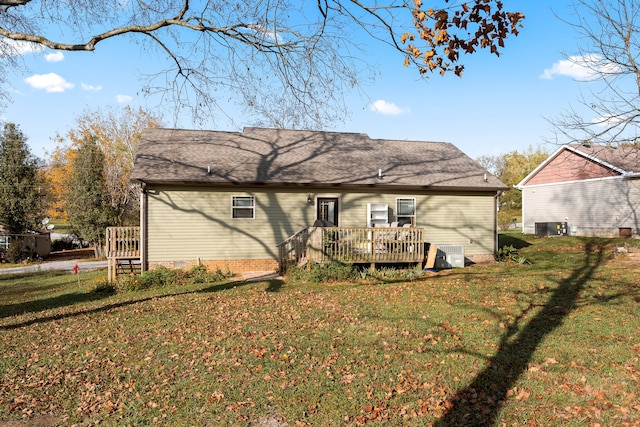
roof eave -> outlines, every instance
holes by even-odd
[[[504,191],[509,188],[505,185],[468,186],[458,185],[398,185],[381,183],[379,184],[353,184],[331,183],[317,183],[261,182],[256,181],[250,182],[222,182],[200,181],[172,180],[159,180],[136,178],[132,178],[132,182],[140,183],[145,185],[168,186],[214,187],[223,188],[243,187],[266,188],[328,188],[361,189],[369,189],[374,188],[379,189],[400,191],[415,190],[449,191],[488,192]]]

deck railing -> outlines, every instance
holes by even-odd
[[[286,239],[286,240],[278,245],[278,253],[279,269],[281,273],[285,272],[289,266],[298,264],[301,260],[306,259],[307,248],[308,242],[309,228],[304,228],[304,229]]]
[[[140,227],[134,226],[128,227],[108,227],[106,230],[106,255],[108,259],[108,280],[111,281],[116,278],[118,267],[121,263],[127,261],[130,268],[135,263],[140,263]]]
[[[370,263],[374,268],[376,263],[418,263],[424,261],[424,237],[422,228],[358,228],[336,227],[308,227],[279,245],[279,261],[281,271],[287,270],[288,266],[298,264],[303,260],[321,263],[331,261],[336,261],[350,263]]]

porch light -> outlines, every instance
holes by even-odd
[[[306,200],[308,204],[313,204],[313,200],[310,194],[309,193]]]

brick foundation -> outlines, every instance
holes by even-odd
[[[496,261],[495,256],[491,254],[485,254],[481,255],[471,255],[467,257],[469,260],[476,264],[484,264],[495,263]]]
[[[263,271],[276,272],[278,269],[278,261],[271,259],[248,259],[244,260],[211,260],[175,261],[149,262],[149,270],[159,266],[163,266],[169,268],[176,268],[189,269],[197,265],[205,265],[210,272],[219,269],[223,272],[230,271],[234,274],[239,274],[248,272]]]

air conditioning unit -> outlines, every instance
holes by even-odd
[[[566,222],[535,222],[535,235],[538,237],[564,236],[568,235],[568,226]]]
[[[462,245],[438,244],[437,247],[438,248],[436,256],[435,267],[437,269],[463,268],[465,263],[464,246]]]

